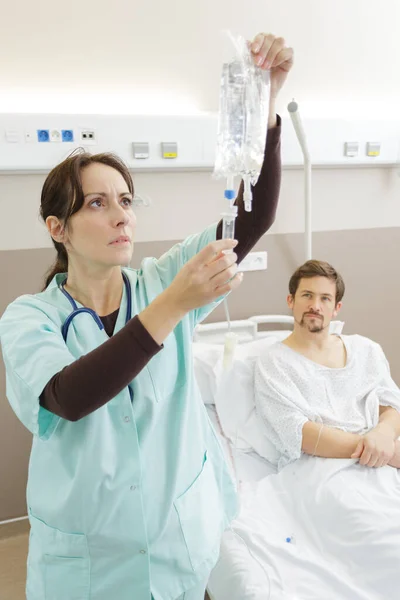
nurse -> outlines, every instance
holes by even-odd
[[[159,259],[146,258],[138,271],[127,267],[132,257],[136,218],[132,208],[133,182],[125,165],[112,154],[74,154],[55,168],[45,180],[41,198],[41,213],[57,250],[57,259],[42,293],[22,296],[9,305],[0,322],[0,337],[6,370],[8,399],[18,418],[33,434],[27,493],[27,502],[31,527],[26,595],[28,600],[201,600],[204,596],[208,577],[218,557],[221,535],[237,512],[236,493],[194,380],[191,349],[193,328],[209,314],[221,296],[237,288],[241,281],[236,266],[273,223],[280,189],[280,122],[275,113],[275,99],[293,63],[293,53],[280,38],[260,33],[251,44],[255,62],[271,70],[271,113],[264,165],[254,192],[253,213],[244,212],[242,187],[238,195],[237,242],[221,239],[221,222],[175,246]]]

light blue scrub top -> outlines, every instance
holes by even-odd
[[[194,327],[216,306],[212,305],[189,313],[164,342],[164,347],[132,381],[133,404],[127,387],[104,406],[77,422],[69,422],[40,407],[39,397],[49,380],[64,367],[102,344],[108,338],[88,313],[74,317],[65,344],[61,334],[61,327],[71,311],[70,303],[57,286],[64,276],[57,275],[42,294],[21,296],[7,308],[0,322],[0,337],[6,369],[8,399],[18,418],[34,435],[29,470],[27,499],[31,528],[27,585],[27,600],[150,600],[152,594],[156,600],[173,600],[205,578],[218,558],[221,534],[237,513],[236,492],[219,443],[210,423],[195,381],[192,363],[192,336]],[[146,257],[139,270],[124,269],[132,288],[132,316],[139,313],[170,284],[182,265],[216,237],[216,224],[175,246],[158,260]],[[125,325],[126,295],[124,291],[115,332]]]

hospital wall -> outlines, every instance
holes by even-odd
[[[343,275],[347,289],[341,316],[345,322],[345,332],[367,335],[381,344],[391,364],[394,379],[400,384],[398,300],[400,296],[399,261],[400,237],[400,180],[395,169],[324,169],[313,172],[314,218],[313,257],[331,262]],[[149,173],[134,175],[137,190],[152,197],[152,206],[137,210],[138,222],[133,265],[138,267],[142,258],[150,255],[159,256],[175,242],[215,221],[222,209],[219,184],[212,180],[209,173]],[[24,293],[34,293],[40,289],[44,274],[55,257],[45,229],[38,217],[40,190],[44,176],[22,176],[0,176],[0,314],[13,299]],[[274,226],[258,243],[257,249],[268,251],[268,270],[246,273],[242,287],[230,297],[231,318],[245,318],[255,314],[287,313],[286,300],[288,279],[293,271],[304,259],[302,171],[283,169],[281,200]],[[12,412],[6,400],[4,368],[0,360],[0,521],[26,514],[25,490],[31,438]],[[217,309],[208,320],[213,321],[225,318],[221,309]]]

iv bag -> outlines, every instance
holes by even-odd
[[[252,185],[256,184],[263,164],[268,125],[270,88],[269,73],[256,66],[246,41],[241,36],[235,37],[229,34],[234,46],[236,55],[233,61],[223,64],[221,80],[219,118],[216,155],[214,176],[218,178],[239,175],[243,178],[249,179]]]

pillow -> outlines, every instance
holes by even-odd
[[[254,369],[257,358],[267,351],[268,347],[281,339],[284,332],[277,332],[283,334],[276,337],[270,336],[237,346],[234,357],[232,366],[227,372],[220,368],[216,391],[215,402],[224,434],[229,438],[236,447],[245,451],[255,450],[261,456],[273,464],[277,463],[279,456],[275,448],[265,435],[262,422],[256,412],[254,393]],[[286,332],[286,338],[291,332]]]
[[[333,334],[339,335],[342,333],[343,329],[345,323],[341,321],[332,321],[330,324],[330,333]]]
[[[274,341],[282,341],[288,337],[292,332],[292,330],[279,330],[275,331],[262,331],[258,332],[257,337],[257,341],[261,340],[265,340],[267,338],[273,338]]]
[[[215,397],[217,385],[217,372],[216,367],[218,364],[222,365],[223,349],[225,348],[220,344],[212,344],[197,342],[192,344],[193,352],[193,360],[195,376],[201,395],[202,399],[205,404],[215,404]]]
[[[220,344],[199,342],[195,342],[192,346],[194,371],[196,379],[204,404],[215,404],[215,397],[219,381],[223,373],[223,369],[222,365],[224,350],[224,345]],[[258,356],[259,352],[257,349],[261,343],[264,348],[266,343],[273,343],[279,339],[268,337],[268,342],[264,342],[264,338],[242,344],[237,346],[235,352],[235,359],[242,360],[248,353]],[[287,332],[285,336],[289,334],[291,332]],[[276,332],[280,334],[285,332]]]

